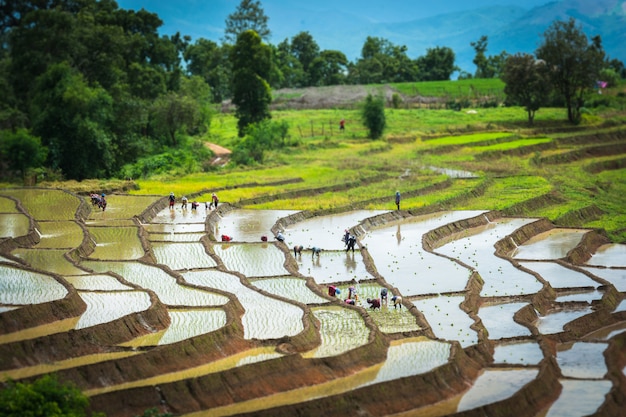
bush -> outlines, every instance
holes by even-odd
[[[9,381],[4,389],[0,390],[0,415],[7,417],[40,416],[75,417],[87,416],[87,409],[90,401],[79,389],[70,384],[61,384],[54,375],[46,375],[31,383],[25,383]],[[91,416],[104,417],[103,413],[96,413]]]
[[[231,161],[237,165],[251,165],[255,163],[262,163],[264,159],[264,151],[267,150],[283,148],[290,145],[288,138],[289,124],[285,121],[277,122],[273,122],[269,120],[265,120],[260,122],[249,125],[246,130],[246,134],[242,140],[235,146],[231,155]]]
[[[386,121],[384,109],[384,101],[382,97],[374,97],[369,93],[362,108],[362,113],[361,113],[363,122],[369,131],[369,137],[372,139],[377,139],[381,137],[386,126]]]

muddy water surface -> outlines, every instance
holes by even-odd
[[[464,297],[456,296],[442,296],[415,300],[412,302],[424,315],[432,329],[436,337],[445,340],[457,340],[464,347],[478,343],[478,335],[470,326],[474,325],[474,320],[470,318],[468,314],[461,310],[460,304],[464,301]]]
[[[279,296],[305,304],[317,304],[328,303],[328,300],[318,295],[306,286],[306,282],[303,278],[287,277],[282,277],[280,278],[269,278],[251,279],[249,283],[260,289]]]
[[[452,222],[478,215],[483,211],[459,211],[432,214],[418,217],[381,228],[369,231],[360,241],[365,245],[378,271],[389,284],[399,289],[403,296],[457,292],[464,290],[471,271],[450,259],[425,251],[422,247],[422,236],[431,230]]]
[[[80,203],[80,199],[72,195],[61,190],[43,189],[2,189],[0,194],[11,196],[18,199],[27,212],[39,221],[50,220],[74,220],[76,211]]]
[[[0,265],[0,303],[11,305],[23,305],[44,303],[64,298],[68,293],[67,289],[52,277],[50,276],[14,267]]]
[[[207,253],[202,243],[198,242],[193,242],[189,243],[152,243],[153,253],[158,263],[166,265],[175,270],[202,268],[208,268],[215,267],[217,264]]]
[[[302,355],[305,357],[312,357],[319,358],[337,355],[366,344],[368,340],[370,331],[365,325],[363,318],[355,311],[347,308],[331,307],[316,307],[312,309],[315,316],[320,322],[320,329],[321,343],[319,347],[313,351]]]
[[[77,267],[64,256],[69,251],[65,249],[49,249],[43,250],[19,248],[11,252],[11,254],[25,261],[26,263],[34,268],[60,275],[76,275],[87,274],[86,271]]]
[[[514,314],[522,308],[528,305],[527,303],[501,303],[503,304],[485,305],[481,306],[478,314],[489,334],[489,339],[494,340],[505,338],[510,338],[524,336],[531,336],[531,331],[527,328],[517,323],[513,319]]]
[[[496,345],[494,353],[494,363],[499,364],[522,365],[538,365],[544,358],[543,354],[538,344],[533,341],[517,341]]]
[[[248,277],[262,277],[288,275],[288,271],[284,268],[285,256],[282,251],[272,244],[266,243],[262,244],[214,244],[213,249],[215,253],[222,261],[227,269],[231,271],[237,271]]]
[[[324,251],[318,256],[312,257],[312,252],[304,251],[301,256],[297,254],[296,259],[298,266],[298,272],[304,276],[311,277],[319,284],[336,283],[340,282],[372,280],[376,278],[368,272],[361,253],[360,252],[330,251]]]
[[[587,265],[594,266],[617,267],[626,267],[626,244],[609,244],[599,247],[597,250],[587,262]]]
[[[39,228],[41,240],[35,247],[40,249],[49,248],[65,248],[69,249],[78,247],[82,242],[84,235],[83,231],[77,222],[69,221],[52,221],[50,222],[39,222]]]
[[[105,260],[131,260],[141,258],[145,253],[138,235],[138,227],[96,227],[90,228],[90,232],[94,238],[96,245],[94,251],[88,256],[92,259]]]
[[[223,234],[233,237],[236,242],[261,242],[261,236],[266,236],[273,241],[271,229],[279,218],[286,217],[298,211],[292,210],[267,210],[237,209],[225,213],[217,225],[215,233],[216,236]]]
[[[518,259],[532,259],[539,260],[560,259],[565,257],[569,251],[577,245],[582,237],[588,230],[555,228],[534,236],[522,245],[521,245],[513,252],[512,257]]]
[[[615,286],[616,290],[622,292],[626,292],[626,268],[621,269],[607,268],[584,267],[583,269]]]
[[[600,406],[603,402],[604,397],[609,391],[612,385],[610,381],[596,381],[574,380],[560,380],[562,387],[562,391],[558,399],[552,405],[545,417],[561,417],[584,416],[593,414]]]
[[[10,213],[8,214],[4,213],[0,215],[0,237],[15,237],[27,235],[29,231],[30,222],[27,216],[23,214],[19,213]]]
[[[601,284],[583,273],[565,267],[555,262],[520,262],[520,265],[525,268],[537,273],[554,288],[596,287],[597,287]]]

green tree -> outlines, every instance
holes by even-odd
[[[112,98],[99,86],[89,87],[81,74],[74,70],[66,63],[60,63],[52,66],[37,80],[30,112],[33,123],[33,133],[42,138],[43,144],[49,148],[49,162],[53,169],[60,168],[67,178],[81,180],[87,178],[94,178],[111,175],[113,166],[112,136],[109,128],[112,123]]]
[[[571,17],[568,22],[556,21],[547,29],[543,36],[543,40],[535,54],[537,58],[545,61],[550,71],[551,82],[562,97],[567,107],[568,120],[572,123],[579,123],[581,119],[581,109],[584,104],[585,97],[594,87],[600,72],[604,65],[604,53],[599,36],[593,37],[590,43],[580,25]]]
[[[364,103],[361,112],[362,121],[369,131],[369,137],[372,139],[379,139],[382,135],[386,126],[386,120],[384,108],[384,99],[380,96],[375,97],[369,94]]]
[[[215,42],[205,39],[200,38],[194,44],[187,47],[184,53],[184,58],[187,63],[187,71],[192,75],[196,75],[202,77],[211,88],[212,98],[212,102],[219,103],[226,99],[231,97],[230,80],[232,73],[231,64],[228,57],[230,46],[226,44],[219,46]]]
[[[46,159],[47,153],[47,148],[43,146],[39,137],[32,136],[26,129],[17,129],[15,132],[7,130],[0,131],[0,152],[1,160],[5,163],[12,169],[19,171],[25,177],[28,168],[37,168],[42,166]]]
[[[271,33],[267,25],[268,19],[259,1],[251,0],[242,0],[235,12],[229,15],[225,22],[226,27],[224,41],[225,43],[234,44],[241,34],[249,30],[254,30],[264,41],[268,41]]]
[[[233,71],[232,89],[233,93],[233,102],[237,108],[235,114],[238,120],[238,135],[243,138],[247,126],[271,117],[269,107],[272,97],[268,80],[271,74],[271,50],[267,45],[263,44],[259,35],[251,29],[239,35],[237,42],[233,48],[230,55]]]
[[[287,38],[275,47],[272,47],[272,60],[274,64],[272,69],[271,84],[273,88],[297,88],[305,86],[306,82],[306,75],[301,63],[297,59],[291,52],[291,44]]]
[[[153,105],[152,114],[152,122],[156,130],[161,136],[166,138],[166,144],[175,147],[179,145],[179,141],[177,137],[178,133],[189,133],[195,129],[200,120],[200,107],[197,102],[192,97],[173,92],[169,92],[156,100]]]
[[[350,67],[349,79],[351,83],[360,84],[394,82],[404,82],[417,80],[417,66],[406,54],[407,50],[407,46],[398,46],[383,38],[373,37],[368,36],[362,49],[361,57],[354,66]]]
[[[425,56],[420,57],[415,61],[419,70],[419,78],[423,81],[432,81],[449,80],[453,72],[459,69],[455,64],[455,55],[452,49],[447,47],[437,47],[433,48],[428,48]]]
[[[54,375],[46,375],[31,383],[25,383],[9,381],[4,389],[0,390],[0,415],[7,417],[22,417],[26,416],[39,417],[53,416],[58,417],[84,417],[89,415],[87,411],[89,400],[79,389],[70,384],[61,384]],[[104,417],[103,413],[93,413],[93,417]]]
[[[319,47],[309,32],[301,32],[291,39],[291,54],[299,61],[304,72],[307,74],[306,79],[306,85],[312,85],[310,81],[311,77],[310,74],[310,67],[314,60],[319,57],[320,51]]]
[[[314,59],[309,68],[310,84],[315,86],[336,85],[345,84],[348,65],[348,61],[346,57],[342,52],[333,50],[323,50],[317,58]]]
[[[545,62],[536,60],[533,55],[525,54],[517,54],[509,57],[506,61],[503,72],[501,77],[505,85],[504,91],[507,96],[507,101],[513,104],[517,104],[522,106],[527,110],[529,126],[533,124],[536,111],[547,101],[551,91],[547,68]]]
[[[508,54],[503,50],[499,55],[491,56],[487,56],[485,53],[487,49],[488,41],[488,36],[482,36],[477,42],[471,42],[470,44],[474,49],[476,53],[475,57],[473,61],[477,68],[473,78],[492,78],[499,77],[501,73]]]

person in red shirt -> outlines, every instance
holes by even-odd
[[[380,299],[373,299],[367,298],[366,302],[367,301],[370,305],[370,308],[374,310],[377,308],[380,309],[381,306]]]

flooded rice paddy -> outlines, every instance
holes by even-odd
[[[375,384],[392,384],[432,374],[451,364],[456,352],[492,344],[492,365],[484,365],[476,377],[441,406],[433,403],[417,407],[426,415],[441,415],[472,410],[509,399],[537,378],[548,354],[555,358],[561,388],[545,415],[554,416],[591,414],[601,407],[613,385],[605,355],[611,340],[625,332],[626,276],[624,245],[601,245],[582,266],[569,263],[568,256],[589,230],[552,228],[516,245],[511,237],[519,229],[533,224],[537,218],[488,218],[485,211],[452,211],[400,218],[389,212],[361,210],[280,223],[297,212],[286,210],[216,210],[161,209],[146,217],[146,210],[161,197],[108,196],[107,211],[92,210],[84,217],[78,215],[82,198],[59,190],[0,190],[1,238],[14,239],[34,232],[38,238],[32,245],[20,244],[0,256],[0,319],[23,310],[63,300],[72,288],[87,306],[81,314],[49,323],[42,321],[0,334],[0,345],[42,341],[74,330],[87,333],[109,325],[112,332],[123,320],[133,320],[142,333],[102,348],[122,351],[105,355],[78,352],[73,358],[26,366],[2,365],[0,378],[26,378],[54,371],[98,372],[111,361],[125,361],[125,367],[144,355],[186,351],[186,345],[213,358],[200,363],[182,362],[166,372],[134,376],[132,380],[106,383],[107,378],[87,382],[86,390],[94,400],[104,395],[125,395],[135,389],[147,389],[224,374],[226,380],[245,369],[261,376],[296,354],[301,362],[350,358],[354,371],[296,387],[249,393],[240,401],[197,409],[171,404],[182,415],[228,415],[254,412],[346,394],[357,395]],[[616,317],[612,325],[591,327],[584,340],[569,335],[569,326],[595,314],[611,290],[617,301],[608,313]],[[422,239],[432,231],[473,219],[427,251]],[[350,355],[378,348],[384,339],[386,354],[372,363]],[[149,323],[150,310],[164,308],[168,319],[162,328]],[[347,228],[359,236],[355,252],[346,252],[342,237]],[[390,293],[380,309],[372,309],[366,299],[380,299],[383,287]],[[496,244],[514,242],[506,257],[496,255]],[[277,224],[286,242],[276,242],[271,230]],[[542,338],[553,338],[556,351],[550,354]],[[552,297],[548,305],[533,304],[545,293]],[[232,242],[216,242],[223,233],[234,238]],[[329,284],[339,288],[337,296],[328,296]],[[402,296],[402,304],[394,308],[391,296]],[[303,254],[293,254],[293,245],[304,245]],[[313,245],[323,249],[318,257],[309,250]],[[356,293],[353,307],[344,301]],[[25,212],[18,212],[15,201],[19,201]],[[40,226],[32,231],[31,218]]]

